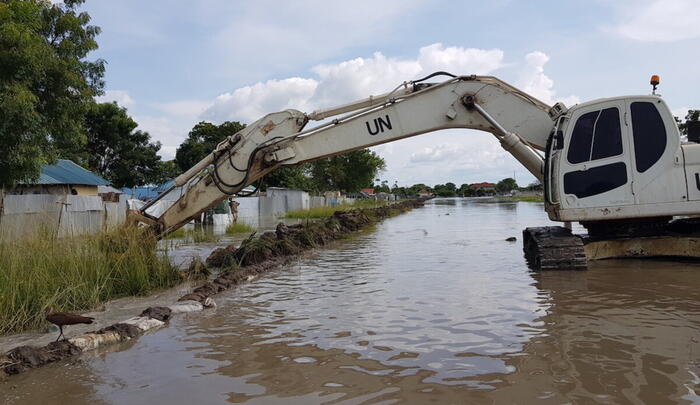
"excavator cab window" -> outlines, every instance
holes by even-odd
[[[575,166],[565,170],[563,178],[564,193],[574,195],[578,198],[584,198],[598,195],[618,188],[628,182],[627,164],[619,159],[609,160],[594,164],[587,164],[595,161],[623,155],[623,150],[620,108],[616,106],[596,110],[587,112],[578,117],[571,133],[568,146],[567,157],[568,163]]]
[[[570,163],[575,164],[596,160],[619,155],[623,152],[618,108],[613,107],[601,110],[589,112],[580,116],[576,123],[571,138],[567,158]]]
[[[650,102],[633,102],[630,107],[632,119],[632,124],[635,156],[636,170],[640,173],[645,172],[657,162],[663,156],[667,143],[667,136],[665,126],[663,120],[654,104]]]

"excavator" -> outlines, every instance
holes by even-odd
[[[653,94],[602,98],[568,107],[559,102],[551,106],[493,76],[457,76],[444,72],[437,72],[417,80],[405,81],[389,92],[335,107],[306,113],[292,109],[268,114],[223,141],[206,157],[175,179],[172,187],[131,216],[133,221],[149,227],[159,236],[164,237],[223,200],[235,196],[270,172],[282,167],[299,164],[430,132],[454,128],[474,129],[492,133],[503,147],[544,185],[544,207],[550,219],[565,225],[531,228],[523,231],[525,257],[533,269],[586,269],[588,260],[622,257],[651,257],[662,256],[698,258],[700,251],[700,187],[700,143],[682,142],[675,119],[665,101],[656,92],[659,76],[652,76]],[[153,204],[177,188],[181,195],[168,208],[154,213]],[[572,234],[571,222],[579,222],[589,233],[582,235]],[[700,128],[694,126],[688,139],[697,139]],[[306,129],[309,121],[320,121],[316,126]]]

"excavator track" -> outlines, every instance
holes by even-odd
[[[553,226],[555,227],[536,227],[526,228],[523,232],[523,248],[529,267],[535,270],[587,270],[587,260],[584,248],[583,240],[580,236],[572,234],[571,230],[563,227]]]

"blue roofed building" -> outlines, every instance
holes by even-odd
[[[154,186],[142,186],[140,187],[130,187],[132,188],[125,187],[120,190],[123,193],[129,196],[132,198],[144,201],[147,201],[158,196],[159,193]]]
[[[21,182],[7,194],[53,194],[58,195],[65,194],[91,196],[97,196],[99,192],[98,188],[105,188],[109,186],[110,182],[98,175],[78,165],[70,160],[63,159],[59,159],[56,164],[50,165],[42,165],[42,169],[39,178],[36,182]]]

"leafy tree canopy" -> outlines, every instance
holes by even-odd
[[[95,38],[101,30],[97,27],[89,25],[90,18],[88,14],[76,10],[83,0],[66,0],[61,4],[52,4],[45,0],[5,0],[0,3],[0,185],[11,185],[22,180],[32,181],[38,178],[42,164],[52,163],[62,151],[78,150],[87,142],[82,124],[86,108],[103,87],[104,60],[86,61],[87,54],[98,47]]]
[[[175,158],[175,162],[182,172],[189,169],[214,150],[216,146],[228,136],[233,135],[245,128],[245,125],[236,121],[232,122],[228,121],[220,125],[216,125],[208,122],[201,122],[195,125],[188,135],[188,137],[177,149]]]
[[[173,159],[168,161],[161,161],[159,165],[159,171],[158,175],[154,180],[154,184],[161,184],[176,177],[182,173],[182,172]]]
[[[367,149],[363,149],[332,157],[323,159],[312,163],[310,172],[318,191],[322,191],[337,190],[347,192],[357,192],[363,188],[372,187],[373,181],[379,171],[385,169],[386,165],[385,161],[375,153]]]
[[[269,187],[279,187],[304,190],[309,191],[315,191],[317,188],[310,174],[311,164],[303,164],[301,165],[283,167],[273,171],[264,176],[261,185],[261,190],[265,190]]]
[[[495,187],[497,192],[509,192],[513,190],[518,188],[518,186],[516,180],[512,178],[505,178],[497,183]]]
[[[456,187],[454,183],[449,182],[445,184],[439,184],[435,185],[433,189],[435,194],[442,197],[453,197],[457,195],[456,191]]]
[[[149,134],[136,129],[137,123],[128,116],[126,109],[120,107],[115,103],[93,103],[85,116],[85,124],[88,137],[86,151],[82,159],[72,156],[76,160],[112,182],[117,187],[130,187],[147,184],[154,184],[163,180],[163,163],[157,153],[161,146],[159,142],[151,143]]]

